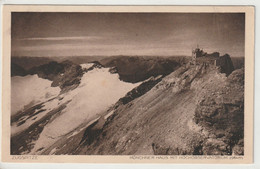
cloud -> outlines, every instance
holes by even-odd
[[[99,40],[103,38],[99,36],[70,36],[68,37],[41,37],[25,38],[21,38],[16,40],[29,41],[59,41],[74,40]]]
[[[48,44],[37,46],[21,46],[12,50],[14,56],[15,55],[24,55],[29,56],[27,55],[36,56],[65,56],[88,55],[118,55],[122,54],[129,55],[178,55],[184,53],[183,49],[177,49],[179,50],[173,49],[171,45],[161,44],[125,44],[121,43],[123,44],[94,44],[90,45],[80,44]]]

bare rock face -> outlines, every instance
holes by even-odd
[[[57,76],[55,78],[53,81],[52,86],[60,86],[61,89],[65,89],[66,87],[70,87],[74,85],[74,87],[77,87],[79,85],[81,77],[82,77],[83,73],[83,72],[80,66],[71,62],[64,62],[60,63],[64,66],[64,71]]]
[[[238,155],[244,155],[244,140],[242,139],[240,139],[236,145],[235,143],[235,145],[232,150],[233,150],[233,153],[231,154]]]
[[[60,73],[64,72],[64,66],[55,61],[53,61],[46,64],[36,67],[31,68],[28,73],[31,74],[36,74],[41,78],[42,78],[46,79],[51,80],[53,81],[56,76]]]
[[[158,83],[162,80],[162,76],[159,76],[155,78],[153,77],[152,77],[143,82],[143,83],[126,94],[126,96],[120,99],[119,102],[123,102],[121,103],[126,104],[135,99],[141,96],[147,92]]]
[[[243,154],[243,150],[244,124],[244,69],[239,69],[230,74],[227,79],[225,84],[222,86],[220,86],[210,93],[205,93],[204,97],[201,98],[195,112],[195,122],[202,127],[207,138],[203,143],[202,147],[203,154],[220,155],[230,155],[233,153],[239,155]]]
[[[92,65],[88,70],[89,71],[94,69],[95,68],[103,68],[104,67],[100,62],[96,61],[90,63],[93,63],[93,67]]]
[[[220,57],[216,59],[216,66],[219,66],[220,68],[221,73],[226,73],[227,75],[231,74],[234,69],[234,67],[231,59],[229,55],[228,54],[224,54],[226,55],[220,56]]]
[[[220,54],[219,52],[212,52],[214,53],[206,54],[206,57],[213,57],[217,58],[221,55]]]
[[[36,74],[41,78],[47,79],[53,81],[51,85],[54,87],[58,86],[62,89],[63,89],[74,86],[73,88],[77,87],[77,86],[80,82],[80,80],[83,74],[83,72],[80,66],[69,61],[64,61],[60,63],[53,61],[46,64],[42,65],[38,67],[35,67],[30,70],[29,69],[29,74]]]
[[[118,73],[118,69],[115,67],[111,67],[109,70],[110,73],[113,74]]]

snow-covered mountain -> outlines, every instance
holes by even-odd
[[[125,82],[140,79],[142,76],[128,78],[131,80],[121,81],[130,75],[136,76],[136,70],[124,71],[122,66],[123,60],[117,58],[116,61],[108,60],[112,67],[103,67],[99,62],[95,62],[78,65],[67,61],[59,63],[53,62],[29,70],[29,75],[21,77],[12,76],[12,106],[11,129],[12,133],[11,144],[11,154],[39,154],[43,155],[52,154],[59,155],[63,154],[120,155],[146,154],[203,155],[243,155],[244,121],[244,69],[237,69],[229,75],[222,71],[230,67],[227,63],[219,67],[204,60],[198,61],[195,65],[185,64],[181,66],[174,64],[175,68],[167,69],[171,64],[160,64],[156,62],[151,68],[144,64],[137,64],[148,68],[141,70],[156,74],[138,82]],[[161,75],[157,73],[164,69],[171,70],[173,72]],[[160,71],[155,71],[153,67],[157,67]],[[150,66],[153,62],[149,61]],[[21,96],[16,97],[17,93]]]

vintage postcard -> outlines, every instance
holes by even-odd
[[[253,162],[253,91],[254,69],[254,7],[248,6],[79,6],[3,5],[3,46],[2,61],[3,65],[2,136],[2,162],[14,162],[55,163],[59,162],[80,163],[217,163],[222,164],[229,163],[236,164]]]

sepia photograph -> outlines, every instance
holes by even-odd
[[[155,159],[153,157],[170,159],[186,157],[216,157],[220,159],[252,159],[252,142],[245,149],[246,140],[252,140],[251,127],[245,128],[253,119],[252,112],[246,115],[245,92],[247,83],[246,78],[253,75],[246,74],[250,68],[246,66],[247,59],[252,59],[246,52],[246,11],[206,12],[196,12],[142,11],[113,12],[109,11],[86,11],[10,11],[10,55],[8,61],[9,75],[9,112],[2,112],[10,117],[5,124],[9,127],[9,135],[7,147],[10,156],[20,157],[36,157],[47,156],[52,158],[64,156],[109,156],[118,157],[123,156],[133,160],[140,158]],[[247,110],[252,111],[250,103]],[[252,94],[249,98],[254,99]]]

